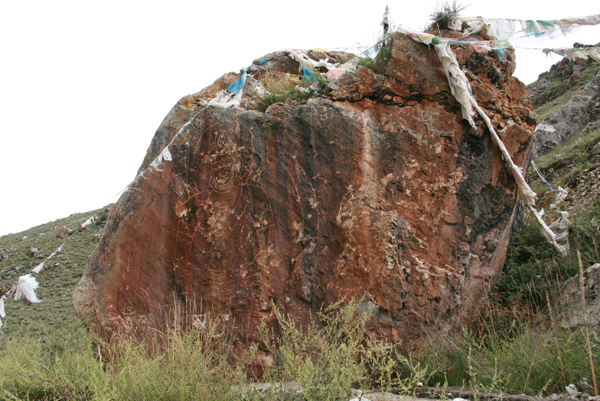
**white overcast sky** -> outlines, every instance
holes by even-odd
[[[180,97],[203,89],[227,71],[238,71],[266,53],[285,48],[353,48],[372,44],[381,32],[380,23],[385,6],[389,5],[394,23],[421,30],[425,25],[437,1],[364,1],[202,1],[172,0],[168,1],[0,0],[0,235],[19,231],[78,212],[83,212],[101,207],[111,200],[133,179],[155,131],[164,117]],[[547,1],[516,0],[490,1],[472,0],[462,15],[492,18],[549,19],[600,14],[600,7],[593,0]],[[516,77],[529,84],[560,58],[547,58],[539,50],[518,50]],[[551,47],[570,46],[576,41],[594,44],[600,42],[600,27],[583,27],[578,33],[559,40],[547,40],[530,47]]]

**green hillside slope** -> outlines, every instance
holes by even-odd
[[[30,325],[52,327],[78,326],[82,324],[75,315],[72,304],[72,296],[73,290],[83,274],[88,257],[96,247],[97,239],[102,235],[104,222],[108,215],[106,207],[89,212],[74,214],[68,217],[34,227],[25,231],[0,237],[0,285],[6,289],[10,288],[20,276],[28,274],[47,257],[57,250],[60,245],[64,243],[63,250],[48,260],[43,271],[38,274],[33,273],[39,284],[36,294],[43,301],[38,304],[32,304],[23,297],[16,301],[11,297],[5,301],[5,316],[1,330],[5,334],[13,333],[21,327]],[[57,237],[63,226],[74,231],[71,235],[63,239]],[[97,217],[97,221],[79,231],[79,226],[92,216]],[[33,257],[27,255],[30,247],[36,248],[40,251]]]

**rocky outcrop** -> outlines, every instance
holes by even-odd
[[[238,336],[240,346],[260,339],[257,328],[262,321],[276,328],[273,304],[305,324],[320,307],[344,298],[356,298],[375,309],[369,333],[405,347],[425,330],[449,331],[468,322],[503,263],[518,190],[482,120],[474,130],[461,116],[459,104],[452,98],[445,74],[433,49],[398,34],[391,39],[391,57],[382,76],[364,67],[345,74],[309,99],[293,103],[276,103],[263,112],[255,110],[252,87],[238,108],[222,109],[201,104],[238,77],[228,73],[209,88],[181,100],[168,115],[156,133],[140,171],[144,171],[186,122],[190,122],[170,147],[172,160],[138,178],[117,203],[73,297],[76,311],[96,331],[110,337],[133,314],[157,326],[163,322],[169,305],[177,304],[191,313],[218,315]],[[470,80],[475,97],[489,115],[517,165],[526,166],[534,123],[524,86],[511,75],[515,65],[508,59],[458,48],[457,55]],[[266,67],[297,75],[298,64],[285,55],[277,55]],[[260,81],[260,68],[253,78]]]
[[[585,78],[586,70],[591,69],[597,62],[591,59],[579,59],[571,60],[564,58],[552,66],[549,71],[540,74],[537,81],[528,86],[529,93],[532,99],[532,104],[535,109],[558,98],[572,89],[576,88],[581,84],[587,84],[588,79]],[[574,47],[578,46],[577,42]]]
[[[534,157],[538,157],[547,153],[556,146],[565,142],[573,136],[576,131],[586,128],[590,124],[594,124],[600,115],[600,70],[587,85],[581,90],[573,94],[566,104],[539,123],[535,130],[534,136],[533,153]]]
[[[600,323],[600,302],[598,298],[598,287],[600,284],[600,264],[596,263],[584,271],[585,282],[584,286],[586,307],[584,307],[581,295],[580,275],[575,276],[562,283],[560,290],[561,295],[557,306],[560,313],[560,323],[563,328],[575,328],[583,325],[586,319],[591,326],[598,326]]]
[[[72,235],[73,232],[74,231],[66,227],[62,227],[58,235],[58,238],[63,239],[71,235]]]

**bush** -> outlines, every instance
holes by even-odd
[[[300,327],[289,317],[282,314],[278,309],[274,308],[281,332],[277,337],[264,325],[261,330],[274,357],[274,367],[269,373],[270,382],[297,383],[302,390],[304,398],[308,400],[324,400],[346,399],[353,387],[370,387],[373,383],[388,390],[402,383],[395,373],[399,361],[393,357],[393,348],[369,339],[366,335],[366,324],[371,316],[372,309],[359,313],[358,303],[351,302],[341,308],[342,300],[319,312],[317,318],[306,327]]]
[[[598,201],[592,212],[584,216],[570,216],[571,225],[569,231],[570,252],[566,257],[562,257],[550,243],[545,239],[537,222],[531,217],[526,218],[522,226],[513,237],[504,266],[494,285],[494,298],[502,307],[510,308],[517,304],[536,313],[546,308],[546,293],[553,299],[558,295],[559,284],[579,273],[578,260],[576,250],[580,250],[584,266],[587,267],[600,262],[600,256],[597,245],[600,241],[599,223],[600,219],[600,201]]]
[[[286,102],[288,99],[294,103],[299,103],[314,96],[315,93],[327,85],[327,79],[321,74],[317,72],[314,79],[310,80],[304,80],[300,82],[296,82],[286,77],[280,77],[276,76],[268,71],[260,81],[265,91],[258,96],[257,106],[260,111],[265,111],[270,105],[281,102]],[[307,87],[315,83],[316,80],[318,89],[314,90]]]
[[[389,39],[387,40],[383,40],[379,42],[375,45],[375,50],[377,53],[374,58],[366,57],[361,57],[358,64],[366,67],[370,69],[374,72],[378,74],[385,74],[387,70],[387,64],[391,58],[393,39]]]
[[[100,211],[95,218],[94,225],[95,227],[99,227],[104,225],[107,221],[110,215],[110,211],[109,209],[105,209],[101,211]]]

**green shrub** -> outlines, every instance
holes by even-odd
[[[96,226],[100,226],[101,225],[107,221],[110,215],[110,210],[108,209],[104,209],[97,214],[97,219],[96,217],[95,224]]]
[[[304,80],[299,83],[292,80],[286,77],[279,77],[268,71],[261,80],[261,84],[265,90],[264,93],[258,96],[257,104],[258,110],[265,111],[271,105],[276,103],[285,102],[289,100],[296,104],[300,103],[314,96],[315,92],[327,85],[327,79],[322,74],[315,72],[313,80]],[[316,80],[318,88],[317,90],[308,89],[309,86],[315,83]]]
[[[261,330],[274,357],[274,367],[269,373],[270,382],[297,383],[302,390],[305,400],[346,400],[352,387],[368,387],[372,384],[376,384],[380,387],[390,389],[399,385],[403,382],[395,373],[400,361],[393,357],[393,349],[385,344],[378,343],[366,337],[366,324],[371,316],[372,308],[359,314],[359,303],[351,302],[343,307],[341,301],[319,312],[317,317],[306,327],[301,327],[289,317],[282,314],[278,309],[274,308],[281,332],[281,336],[276,336],[266,326],[262,326]]]
[[[361,57],[358,64],[370,69],[374,72],[378,74],[385,74],[387,70],[387,64],[391,58],[393,41],[392,39],[385,39],[375,44],[375,50],[377,53],[374,58],[368,57]]]
[[[571,224],[569,231],[570,252],[566,257],[562,257],[550,243],[545,239],[537,222],[533,217],[527,217],[522,226],[517,232],[511,242],[503,269],[496,281],[494,286],[496,299],[504,307],[511,308],[515,303],[536,313],[546,308],[546,293],[554,298],[558,292],[560,283],[577,274],[579,270],[576,249],[580,250],[583,262],[586,267],[600,262],[597,246],[600,241],[600,233],[597,226],[600,221],[600,209],[597,205],[590,214],[570,217]]]
[[[600,262],[598,247],[600,240],[600,199],[597,194],[590,193],[587,206],[574,197],[571,201],[576,207],[570,210],[569,219],[571,223],[569,230],[570,253],[565,257],[561,257],[551,244],[546,241],[537,222],[531,217],[527,217],[511,241],[504,267],[495,284],[496,295],[501,305],[508,308],[517,303],[535,312],[546,308],[546,293],[554,298],[558,292],[558,287],[560,283],[577,274],[579,269],[576,251],[580,250],[584,266],[587,267]],[[543,174],[549,176],[550,167],[558,170],[553,173],[555,177],[552,183],[556,186],[565,186],[594,162],[590,150],[600,139],[600,129],[584,134],[576,133],[573,138],[555,148],[549,153],[537,159],[536,163]],[[554,195],[545,189],[540,194],[542,203],[548,204]],[[539,183],[538,176],[531,172],[530,178]],[[575,192],[573,196],[580,196]]]

